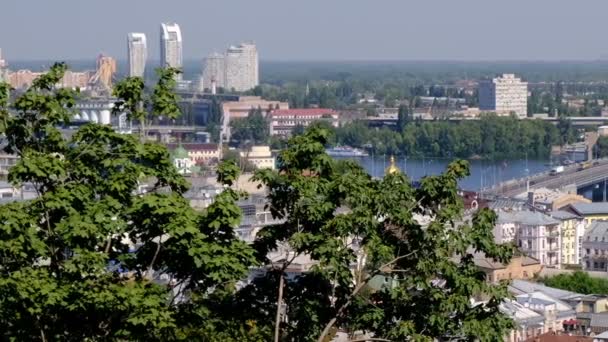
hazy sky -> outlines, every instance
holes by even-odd
[[[608,57],[608,0],[328,0],[42,0],[0,0],[0,47],[8,60],[15,59],[90,59],[101,51],[120,59],[126,59],[126,34],[134,30],[148,34],[150,59],[158,59],[159,22],[174,21],[181,25],[184,41],[184,58],[199,59],[213,50],[221,51],[229,44],[252,39],[258,44],[261,59],[268,60],[378,60],[458,59],[463,60],[518,60],[595,59]]]

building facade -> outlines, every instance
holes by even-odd
[[[183,46],[181,30],[178,24],[174,23],[161,23],[161,28],[160,55],[161,67],[167,67],[182,68],[183,64]]]
[[[221,54],[217,53],[213,53],[207,57],[204,62],[201,83],[199,87],[199,91],[203,91],[206,89],[212,90],[213,82],[216,87],[226,88],[225,75],[226,71],[225,66],[225,56]]]
[[[608,270],[608,221],[602,220],[596,220],[587,228],[582,241],[583,257],[583,269],[590,271],[602,271],[604,272]]]
[[[561,259],[562,264],[576,265],[580,264],[581,254],[581,238],[584,234],[585,226],[583,218],[573,213],[558,210],[550,213],[551,217],[561,221]]]
[[[493,232],[496,243],[515,243],[520,251],[524,254],[540,261],[542,265],[557,268],[561,267],[561,223],[560,221],[540,212],[525,210],[520,211],[499,211],[497,223],[494,228]]]
[[[256,169],[261,169],[268,168],[274,170],[276,161],[272,154],[269,146],[252,146],[249,151],[239,153],[241,157],[256,167]]]
[[[299,109],[273,110],[270,114],[270,136],[290,136],[295,128],[299,126],[306,127],[315,122],[324,121],[335,127],[339,127],[339,113],[331,109],[315,108],[309,108],[305,109]]]
[[[476,266],[486,274],[487,281],[491,283],[497,283],[503,280],[521,279],[525,280],[532,279],[538,274],[540,273],[543,267],[539,260],[526,256],[514,256],[508,264],[503,264],[478,253],[474,255],[474,262]]]
[[[206,165],[210,164],[217,163],[221,157],[221,145],[208,143],[186,143],[182,144],[167,144],[167,148],[170,150],[174,150],[178,148],[184,149],[187,153],[191,161],[192,165]]]
[[[494,78],[490,80],[484,80],[479,82],[479,108],[483,111],[490,111],[495,112],[500,115],[508,115],[514,112],[519,118],[527,116],[527,97],[528,93],[527,82],[524,82],[513,74],[504,74],[500,77]]]
[[[246,91],[256,87],[259,83],[259,71],[258,54],[256,46],[250,43],[243,43],[237,46],[232,46],[227,49],[225,56],[225,83],[224,87],[229,90],[239,91]]]
[[[129,76],[134,77],[144,77],[147,58],[147,44],[146,35],[143,33],[129,33],[127,42],[128,54],[129,72]]]

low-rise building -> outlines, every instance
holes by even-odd
[[[217,144],[203,143],[185,143],[180,145],[177,144],[167,144],[167,148],[170,150],[175,150],[179,146],[181,146],[187,153],[194,166],[195,165],[206,165],[216,163],[221,159],[221,145]]]
[[[474,262],[486,275],[487,281],[494,283],[504,280],[521,279],[533,279],[543,268],[539,260],[526,256],[514,256],[509,264],[503,264],[485,256],[477,252],[474,256]]]
[[[583,257],[583,266],[585,270],[594,271],[608,271],[608,221],[602,220],[594,220],[586,230],[582,241]]]
[[[315,108],[308,108],[306,109],[299,109],[275,110],[271,112],[269,117],[270,121],[270,135],[290,136],[295,128],[299,126],[306,127],[315,122],[324,121],[335,127],[339,127],[339,113],[331,109]]]
[[[252,146],[248,151],[240,153],[241,158],[247,162],[253,165],[258,169],[268,168],[274,170],[275,168],[276,160],[273,156],[269,146]]]
[[[510,342],[518,342],[528,338],[538,336],[544,333],[544,324],[545,320],[543,316],[527,307],[514,300],[506,300],[500,304],[500,311],[514,321],[515,329],[507,336],[506,340]]]
[[[187,151],[180,145],[178,147],[172,150],[171,155],[172,160],[174,165],[180,174],[184,175],[191,174],[194,164],[190,158]]]
[[[534,189],[534,192],[525,192],[515,197],[522,200],[527,200],[531,206],[544,211],[554,211],[564,207],[570,204],[579,203],[591,203],[591,201],[583,196],[576,193],[576,187],[568,191],[544,188]]]

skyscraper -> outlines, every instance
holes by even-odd
[[[225,59],[225,87],[228,89],[233,89],[236,91],[244,91],[252,89],[259,84],[258,57],[257,49],[255,45],[251,43],[244,43],[237,46],[230,46],[226,52]]]
[[[182,68],[183,63],[182,50],[182,37],[179,25],[172,23],[161,23],[161,39],[160,43],[161,55],[161,67],[168,67]]]
[[[143,33],[128,33],[128,50],[129,72],[129,76],[134,77],[142,77],[144,76],[147,57],[147,44],[146,35]]]
[[[213,53],[207,57],[204,62],[202,76],[202,90],[212,88],[212,82],[215,81],[215,86],[225,88],[225,56],[221,54],[217,53]]]
[[[527,98],[528,92],[527,87],[528,83],[522,81],[513,74],[504,74],[500,77],[494,78],[490,80],[484,80],[479,82],[479,106],[480,110],[491,111],[495,112],[500,115],[507,115],[514,113],[521,118],[527,116]]]

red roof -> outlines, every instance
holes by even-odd
[[[182,143],[181,145],[185,150],[190,151],[214,151],[218,150],[218,146],[217,144],[207,143]],[[175,143],[171,143],[166,145],[169,150],[173,150],[179,146],[180,145]]]
[[[339,114],[332,109],[318,108],[306,108],[304,109],[282,109],[274,110],[270,113],[273,115],[283,115],[304,116],[321,116],[325,114],[335,115]]]

